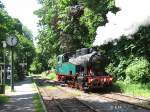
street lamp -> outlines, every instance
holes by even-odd
[[[7,44],[11,47],[11,91],[14,91],[14,79],[13,66],[13,59],[14,61],[13,56],[13,48],[17,45],[18,41],[16,37],[17,36],[13,36],[13,35],[9,37],[6,39]]]

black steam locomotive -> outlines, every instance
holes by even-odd
[[[112,77],[108,74],[105,72],[105,68],[108,63],[108,59],[102,54],[96,50],[92,48],[91,49],[87,48],[83,48],[79,50],[78,50],[74,53],[66,53],[62,54],[57,57],[57,63],[56,67],[57,79],[59,81],[65,81],[69,86],[74,87],[81,89],[81,90],[86,89],[100,88],[106,86],[110,86],[112,83]]]

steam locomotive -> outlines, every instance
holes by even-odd
[[[58,82],[59,81],[63,81],[69,85],[71,87],[79,88],[80,90],[91,89],[101,88],[105,86],[110,86],[112,83],[112,76],[105,72],[105,68],[108,63],[108,59],[102,54],[96,50],[92,48],[83,48],[81,49],[75,51],[77,52],[69,52],[59,55],[57,58],[56,73]]]

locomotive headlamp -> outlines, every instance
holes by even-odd
[[[93,82],[93,81],[92,77],[91,79],[89,79],[88,83],[89,81],[89,83]]]
[[[110,76],[109,81],[112,81],[113,78],[111,77]]]
[[[107,79],[106,78],[102,79],[104,80],[105,83]]]

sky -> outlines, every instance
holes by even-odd
[[[40,6],[37,2],[37,0],[1,0],[2,2],[5,6],[5,8],[10,16],[14,18],[18,18],[22,23],[24,25],[28,27],[28,29],[32,31],[34,37],[36,37],[36,36],[38,33],[38,29],[37,25],[38,21],[38,17],[32,13],[34,12],[34,11],[40,8]]]

